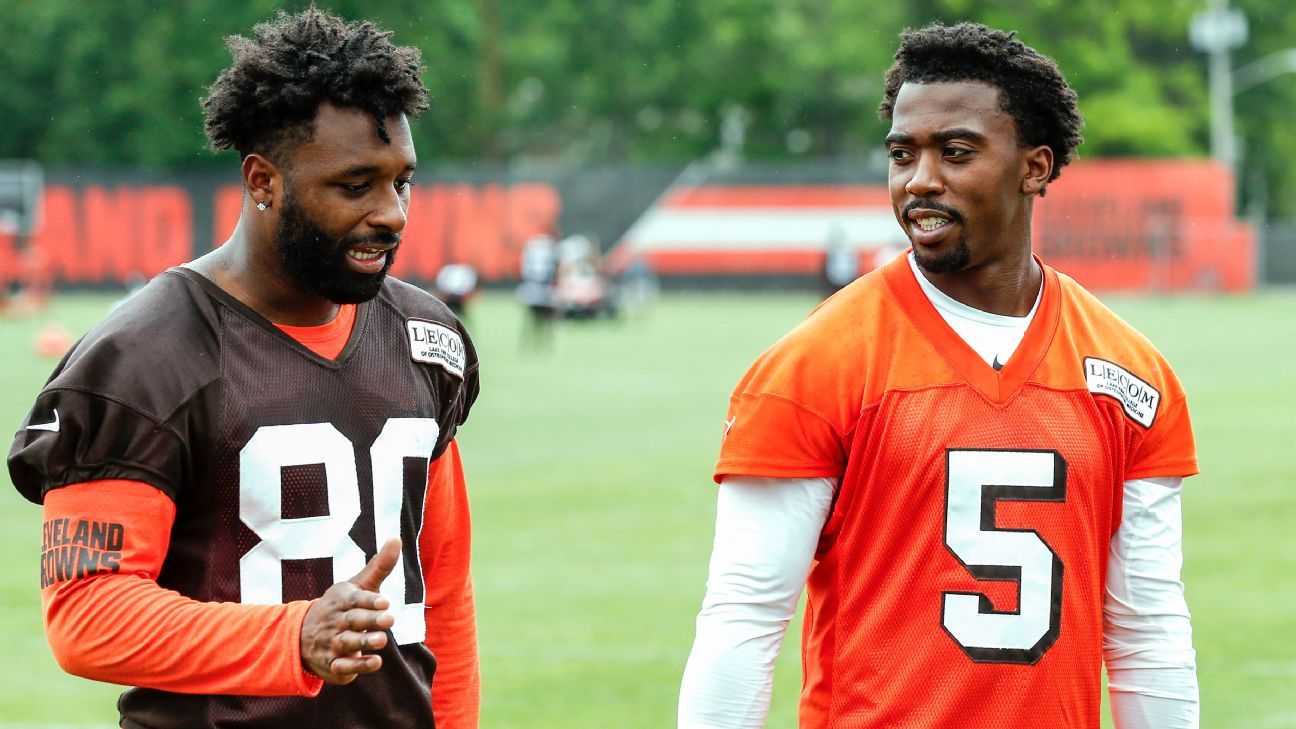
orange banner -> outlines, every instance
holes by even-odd
[[[52,184],[44,190],[44,225],[21,253],[12,237],[0,237],[0,284],[30,277],[32,265],[39,265],[41,274],[61,283],[90,284],[143,280],[203,253],[195,248],[195,221],[191,193],[181,186],[89,186],[80,188]],[[476,267],[483,281],[516,278],[522,245],[532,236],[554,230],[562,205],[558,192],[547,183],[467,185],[463,184],[428,185],[412,188],[411,213],[393,274],[414,280],[431,281],[446,263],[467,263]],[[212,247],[220,245],[234,229],[241,211],[242,189],[235,184],[218,188],[212,201]]]
[[[189,193],[178,186],[103,187],[91,186],[78,191],[63,186],[50,186],[44,192],[44,226],[30,243],[46,274],[58,281],[76,283],[146,279],[191,256],[193,249],[193,218]]]
[[[617,195],[577,194],[588,186],[575,174],[549,182],[438,183],[412,187],[410,214],[393,274],[417,282],[430,282],[445,263],[471,263],[485,282],[516,279],[522,244],[537,234],[559,232],[560,216],[578,232],[592,222],[625,233],[611,259],[623,263],[641,256],[664,275],[811,276],[820,272],[829,240],[843,240],[859,250],[863,270],[908,244],[894,218],[885,185],[705,185],[669,190],[644,212]],[[1229,169],[1206,160],[1103,160],[1073,164],[1035,205],[1034,242],[1045,260],[1095,290],[1249,289],[1255,286],[1258,250],[1256,230],[1235,218],[1233,178]],[[223,242],[237,224],[243,200],[240,185],[194,185],[50,185],[44,190],[43,229],[26,244],[0,236],[0,286],[19,279],[89,284],[145,279]],[[564,202],[559,189],[572,193]]]
[[[1045,260],[1094,290],[1168,290],[1201,289],[1247,290],[1255,287],[1258,249],[1255,228],[1235,218],[1233,175],[1225,166],[1202,160],[1104,160],[1070,165],[1035,206],[1034,245]]]
[[[1246,290],[1255,287],[1258,247],[1256,230],[1235,218],[1233,177],[1226,167],[1204,160],[1109,160],[1070,165],[1034,207],[1033,244],[1047,262],[1096,290]],[[663,274],[716,276],[769,275],[808,276],[822,273],[828,244],[834,240],[858,249],[862,272],[910,245],[894,216],[886,186],[807,185],[785,186],[705,185],[679,188],[665,195],[630,227],[611,258],[621,264],[640,256]]]

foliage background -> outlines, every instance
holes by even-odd
[[[1088,125],[1083,156],[1205,156],[1209,150],[1205,57],[1188,45],[1188,22],[1206,0],[744,0],[532,0],[322,0],[319,5],[350,18],[368,17],[395,31],[398,42],[422,48],[435,104],[414,132],[422,158],[460,163],[560,164],[687,162],[718,147],[727,118],[745,121],[744,154],[763,161],[825,156],[851,163],[879,153],[883,127],[874,113],[899,30],[935,21],[975,20],[1020,31],[1022,39],[1056,58],[1079,93]],[[275,8],[298,9],[307,3],[266,0],[0,0],[0,157],[32,158],[54,166],[121,165],[165,170],[228,163],[205,149],[199,99],[229,58],[222,39],[272,15]],[[1236,96],[1244,202],[1275,216],[1296,216],[1296,170],[1284,162],[1296,155],[1296,134],[1289,121],[1296,102],[1296,74],[1288,74]],[[1237,0],[1250,22],[1250,41],[1234,55],[1234,67],[1296,45],[1296,13],[1290,0]]]

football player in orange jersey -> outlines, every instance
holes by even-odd
[[[1181,581],[1180,489],[1198,469],[1184,393],[1171,368],[1151,344],[1070,279],[1031,255],[1031,205],[1059,175],[1081,140],[1076,97],[1054,63],[1009,34],[971,23],[906,31],[887,79],[880,114],[888,121],[889,185],[895,216],[911,241],[911,251],[841,290],[760,357],[733,391],[714,480],[720,483],[714,549],[696,639],[680,688],[679,727],[762,727],[767,713],[774,659],[803,587],[807,590],[800,720],[802,729],[1099,728],[1101,669],[1106,665],[1115,724],[1121,729],[1198,727],[1198,695],[1190,623]]]

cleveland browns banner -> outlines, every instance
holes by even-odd
[[[237,185],[218,185],[206,195],[181,185],[120,185],[48,186],[44,193],[44,224],[26,245],[19,246],[13,236],[0,236],[0,283],[30,276],[33,266],[56,283],[97,284],[145,279],[220,245],[233,231],[241,210],[242,188]],[[466,184],[433,184],[412,188],[411,214],[393,273],[412,280],[429,282],[447,262],[472,263],[485,280],[507,279],[516,275],[518,252],[527,238],[554,229],[561,203],[555,188],[544,183]],[[196,212],[199,201],[205,204],[205,216]],[[202,228],[211,231],[209,240],[199,233]],[[211,221],[208,226],[199,226],[199,218]]]
[[[1100,290],[1249,289],[1255,285],[1257,242],[1255,229],[1235,219],[1233,178],[1225,167],[1206,161],[1129,161],[1089,161],[1069,166],[1034,207],[1033,240],[1043,259],[1091,288]],[[835,238],[846,240],[859,251],[861,270],[869,270],[909,245],[892,212],[888,190],[881,184],[856,186],[694,186],[670,190],[628,230],[615,257],[619,260],[643,258],[662,274],[707,275],[757,273],[817,274],[823,267],[826,247]]]
[[[1210,161],[1172,161],[1122,160],[1081,163],[1067,168],[1035,208],[1034,245],[1045,260],[1094,290],[1144,290],[1221,289],[1237,291],[1255,287],[1258,249],[1255,227],[1235,219],[1234,175],[1224,166]]]
[[[878,171],[862,175],[863,183],[768,184],[781,179],[818,179],[803,169],[789,167],[778,175],[731,175],[701,184],[672,184],[676,171],[664,168],[615,168],[572,170],[518,180],[505,169],[423,181],[413,188],[409,220],[394,272],[405,279],[427,283],[448,263],[469,263],[486,283],[516,281],[522,246],[532,236],[582,234],[598,240],[613,271],[638,257],[663,276],[791,278],[818,276],[830,241],[855,248],[864,272],[908,245],[893,216],[884,180]],[[1092,288],[1102,290],[1248,289],[1255,285],[1257,238],[1254,228],[1235,220],[1233,176],[1226,168],[1207,161],[1088,161],[1070,166],[1035,207],[1034,242],[1044,259]],[[118,284],[147,278],[220,245],[234,228],[242,207],[242,188],[225,174],[189,173],[142,183],[129,173],[110,175],[66,171],[47,174],[40,231],[26,240],[0,232],[0,288],[25,279],[77,285]]]

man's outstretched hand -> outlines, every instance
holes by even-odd
[[[301,637],[301,654],[304,667],[328,683],[340,685],[350,683],[359,675],[380,670],[382,663],[381,657],[363,652],[380,650],[387,645],[388,637],[385,631],[394,624],[394,617],[387,611],[389,600],[378,593],[379,587],[399,561],[401,542],[397,537],[388,540],[358,574],[348,580],[334,584],[308,609],[303,622]]]

